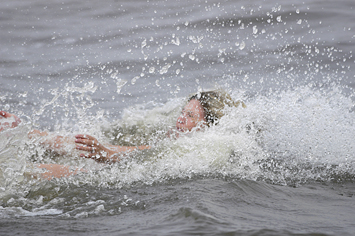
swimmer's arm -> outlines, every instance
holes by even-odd
[[[146,145],[136,146],[125,146],[111,145],[110,144],[106,145],[107,147],[116,153],[128,153],[138,149],[139,150],[151,149],[149,148],[151,147]]]
[[[140,149],[138,150],[150,149],[150,146],[143,145],[135,147],[136,146],[125,146],[107,145],[103,145],[97,141],[97,139],[89,135],[84,135],[80,134],[75,136],[76,138],[75,142],[83,145],[78,145],[76,148],[79,150],[85,151],[88,153],[79,155],[86,158],[93,159],[98,162],[110,163],[119,162],[120,160],[120,155],[129,153],[135,150]]]
[[[82,145],[76,146],[76,149],[88,152],[88,154],[82,154],[79,156],[83,157],[93,159],[98,162],[110,163],[119,162],[120,160],[119,156],[123,154],[129,153],[137,149],[142,150],[151,148],[148,146],[119,146],[115,145],[105,144],[105,146],[98,142],[96,138],[88,135],[82,135],[80,134],[75,136],[75,139],[71,137],[58,136],[53,136],[49,135],[47,131],[41,131],[34,129],[28,135],[29,138],[41,138],[40,142],[48,149],[56,152],[62,155],[66,154],[65,152],[65,148],[62,148],[70,144],[77,143]]]
[[[58,135],[54,136],[48,134],[48,132],[35,129],[28,133],[28,137],[31,139],[36,138],[40,138],[40,143],[46,147],[48,149],[56,152],[63,155],[65,152],[63,147],[68,146],[66,145],[74,143],[74,139],[70,137],[66,137]]]
[[[63,148],[63,144],[69,143],[73,143],[73,138],[65,137],[62,136],[48,137],[48,133],[44,131],[40,131],[35,129],[28,133],[28,137],[31,139],[37,137],[45,137],[47,138],[42,138],[41,143],[46,146],[50,149],[57,151],[59,153],[63,153],[62,146]],[[0,132],[3,130],[10,128],[14,128],[18,126],[21,122],[21,120],[15,115],[4,111],[0,111]]]
[[[98,155],[101,157],[97,158],[97,154],[94,154],[94,156],[88,158],[91,158],[99,162],[112,163],[118,162],[121,160],[120,157],[121,156],[129,153],[135,150],[141,150],[150,149],[150,146],[145,145],[139,146],[123,146],[113,145],[107,144],[109,145],[106,145],[108,150],[111,150],[107,152],[107,156],[103,157],[101,156],[103,155]],[[85,155],[81,155],[82,157],[86,157]]]
[[[82,172],[86,172],[88,171],[84,169],[74,168],[70,168],[72,167],[56,164],[37,164],[36,167],[44,170],[44,172],[39,174],[34,174],[30,176],[36,178],[38,178],[37,177],[50,180],[53,178],[58,178],[67,177],[78,174],[78,173]]]

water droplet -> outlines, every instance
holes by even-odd
[[[134,85],[136,83],[137,79],[141,78],[138,76],[135,77],[131,80],[131,84]]]
[[[174,44],[178,46],[180,45],[180,41],[178,37],[176,37],[175,41],[174,39],[171,41],[173,45]]]
[[[171,66],[171,64],[168,64],[166,65],[160,69],[159,73],[162,74],[164,74],[168,72],[168,70]]]
[[[149,73],[154,73],[155,72],[155,68],[154,67],[150,67],[149,69]]]
[[[258,31],[257,26],[253,26],[253,34],[257,34]]]
[[[239,46],[239,49],[242,50],[245,48],[245,43],[246,42],[242,41]]]
[[[141,47],[142,49],[147,45],[146,40],[145,38],[141,44]]]

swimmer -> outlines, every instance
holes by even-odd
[[[220,118],[224,116],[224,109],[226,106],[231,107],[237,107],[241,104],[245,108],[245,104],[241,101],[233,101],[229,94],[219,90],[214,91],[199,92],[193,95],[188,100],[176,122],[176,134],[190,132],[193,130],[198,130],[218,124]],[[60,152],[61,148],[67,143],[76,142],[76,149],[86,152],[86,154],[80,154],[81,157],[93,159],[98,162],[109,163],[120,162],[120,155],[128,153],[138,149],[139,150],[150,149],[150,146],[143,145],[141,146],[120,146],[108,144],[103,145],[95,138],[89,135],[83,134],[75,135],[75,139],[68,137],[57,136],[52,139],[46,131],[33,130],[28,135],[29,138],[40,137],[45,137],[45,141],[42,143],[49,149]],[[3,111],[0,111],[0,131],[9,128],[15,128],[21,121],[17,116]],[[77,173],[67,171],[69,170],[65,167],[58,165],[48,165],[42,164],[41,168],[45,168],[54,174],[45,176],[46,179],[50,176],[56,177],[67,176]],[[12,117],[11,121],[5,120],[5,122],[1,120],[2,119],[8,119]]]

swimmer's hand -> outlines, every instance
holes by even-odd
[[[87,135],[79,134],[74,137],[76,138],[75,143],[82,144],[77,146],[76,145],[76,149],[88,152],[87,156],[84,154],[80,154],[81,157],[89,158],[99,162],[106,162],[104,163],[120,161],[117,159],[112,157],[116,152],[108,148],[107,148],[97,141],[97,139],[89,135]]]
[[[10,113],[4,111],[0,111],[0,132],[5,129],[9,128],[13,128],[18,126],[21,122],[21,121],[17,116]]]
[[[178,138],[180,136],[180,132],[176,129],[171,129],[166,133],[166,137],[170,138],[168,139],[173,139],[173,140]]]

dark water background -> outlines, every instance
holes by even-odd
[[[0,8],[0,108],[19,115],[24,120],[22,129],[38,128],[68,135],[84,131],[103,139],[103,126],[107,136],[115,141],[135,144],[151,141],[172,126],[185,97],[198,90],[220,87],[231,93],[234,98],[244,100],[249,107],[245,110],[232,113],[215,129],[173,142],[164,141],[151,152],[137,153],[132,157],[134,161],[112,166],[98,166],[75,159],[75,153],[68,157],[52,157],[36,146],[17,152],[18,144],[26,141],[25,133],[20,130],[3,134],[0,149],[1,172],[0,227],[1,235],[275,235],[355,235],[355,191],[355,126],[354,103],[355,73],[353,56],[355,33],[355,1],[261,1],[71,1],[39,1],[2,1]],[[30,169],[30,162],[52,162],[70,165],[94,166],[92,172],[66,179],[47,181],[21,177]],[[243,130],[247,124],[254,124],[263,130],[261,135]],[[4,144],[13,144],[11,148]]]

